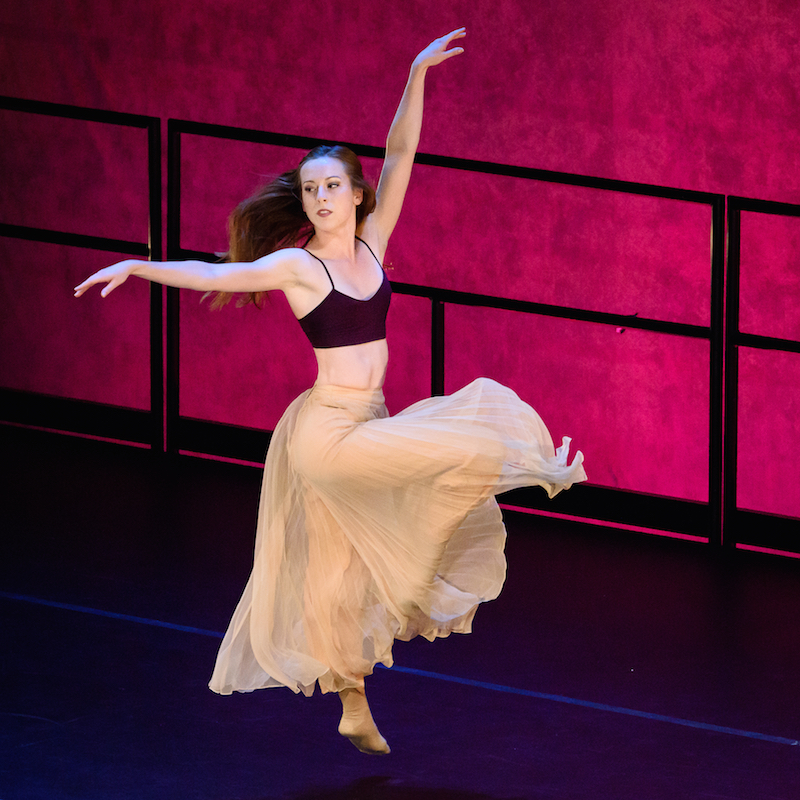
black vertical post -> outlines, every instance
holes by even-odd
[[[179,366],[180,338],[180,290],[173,287],[166,287],[166,426],[165,449],[168,454],[176,454],[179,449],[179,425],[180,421],[179,382],[180,373]]]
[[[739,329],[741,239],[741,210],[735,198],[728,197],[728,264],[726,310],[725,359],[725,426],[723,480],[724,501],[723,506],[723,543],[727,546],[735,546],[735,522],[737,499],[738,427],[739,353],[738,347]]]
[[[164,435],[163,335],[163,286],[151,282],[150,288],[150,386],[151,428],[150,441],[152,452],[163,453]],[[163,246],[161,206],[162,195],[161,178],[161,130],[160,119],[152,119],[148,125],[148,184],[149,190],[148,223],[148,257],[151,262],[163,259]]]
[[[724,423],[723,399],[724,395],[724,333],[725,239],[726,235],[725,220],[725,197],[721,195],[715,197],[712,203],[711,284],[710,327],[709,456],[709,498],[710,520],[709,543],[718,546],[723,545],[724,494],[723,479]]]
[[[431,385],[431,396],[444,396],[445,341],[445,309],[444,302],[433,297],[432,302],[431,349],[432,358]]]
[[[178,439],[180,410],[179,399],[180,303],[180,291],[173,287],[167,287],[166,292],[166,424],[165,449],[168,454],[176,454],[180,448]],[[174,119],[168,121],[168,159],[167,168],[168,174],[167,197],[167,260],[177,259],[180,250],[181,159],[181,134]]]

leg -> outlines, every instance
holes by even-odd
[[[358,688],[346,689],[338,693],[343,707],[343,711],[338,730],[341,735],[349,739],[358,750],[370,754],[388,754],[390,749],[386,741],[377,729],[371,714],[363,685]]]

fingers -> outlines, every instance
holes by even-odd
[[[74,288],[74,296],[79,297],[85,293],[91,286],[98,282],[95,276],[92,276]]]
[[[80,284],[74,288],[74,296],[79,297],[85,293],[91,286],[102,283],[108,284],[101,290],[101,297],[105,297],[112,291],[126,281],[131,271],[132,266],[136,263],[132,260],[126,260],[100,270],[90,276]]]
[[[462,54],[465,48],[459,47],[448,50],[443,53],[443,61],[456,55]]]
[[[462,27],[453,31],[438,39],[435,43],[440,43],[441,49],[444,51],[453,40],[463,38],[466,36],[466,28]]]
[[[466,36],[466,27],[462,27],[451,32],[444,37],[441,38],[445,39],[448,43],[456,38],[462,38]]]
[[[104,297],[117,286],[119,282],[111,278],[101,278],[95,275],[94,275],[89,278],[74,288],[74,297],[80,297],[93,285],[107,281],[110,283],[101,291],[101,296]]]
[[[416,65],[423,65],[428,67],[437,65],[454,56],[464,53],[464,47],[455,47],[450,50],[446,50],[452,41],[466,37],[466,28],[462,27],[454,30],[447,34],[435,40],[418,55],[414,62]]]
[[[80,284],[74,288],[74,297],[79,297],[93,284],[87,280]]]
[[[466,35],[466,28],[462,27],[453,31],[437,40],[437,42],[441,43],[441,54],[442,60],[458,55],[464,52],[464,47],[457,47],[447,50],[447,48],[451,42],[457,39],[464,38]]]

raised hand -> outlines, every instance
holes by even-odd
[[[108,284],[101,290],[101,296],[105,297],[112,291],[126,281],[136,267],[144,262],[129,259],[122,261],[100,270],[92,275],[74,289],[74,297],[80,297],[88,289],[95,284],[104,283]]]
[[[448,50],[447,48],[453,40],[466,37],[466,28],[462,27],[447,34],[435,40],[416,56],[412,66],[425,68],[436,65],[454,56],[464,52],[463,47],[458,47]]]

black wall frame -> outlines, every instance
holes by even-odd
[[[725,544],[742,544],[796,553],[800,550],[800,520],[740,509],[737,503],[739,362],[739,348],[744,347],[800,354],[800,341],[740,332],[741,223],[742,211],[783,216],[800,217],[800,205],[729,196],[727,200],[729,249],[726,306],[725,387],[724,488],[724,521],[723,532]],[[800,494],[800,485],[794,488]]]
[[[161,452],[164,433],[163,407],[164,393],[162,346],[163,323],[162,304],[163,287],[152,283],[150,291],[150,412],[65,398],[52,397],[36,393],[0,388],[0,403],[3,421],[148,445]],[[127,254],[158,261],[162,258],[161,187],[161,122],[159,118],[0,96],[0,110],[5,110],[143,129],[147,131],[148,197],[148,242],[133,242],[46,229],[0,223],[0,236],[81,248]]]
[[[727,199],[721,195],[419,153],[417,162],[427,165],[698,203],[711,206],[712,218],[710,325],[698,326],[393,282],[395,292],[428,298],[431,304],[432,394],[444,392],[444,351],[447,305],[473,305],[647,330],[673,335],[704,339],[710,342],[709,503],[582,485],[550,502],[533,490],[519,490],[503,497],[509,504],[610,522],[706,537],[713,546],[742,544],[800,553],[800,521],[736,508],[736,488],[738,399],[738,353],[740,346],[800,353],[800,342],[739,332],[739,288],[742,210],[800,217],[800,206],[731,196]],[[151,408],[148,412],[0,388],[0,419],[7,422],[149,445],[155,453],[195,452],[260,462],[269,441],[269,432],[181,417],[179,413],[179,292],[153,284],[150,292]],[[134,242],[0,223],[0,236],[120,253],[157,260],[162,256],[160,119],[156,118],[0,96],[0,109],[140,128],[147,130],[149,187],[148,242]],[[215,258],[212,254],[186,250],[180,246],[180,136],[199,135],[307,150],[324,140],[177,120],[168,121],[167,258]],[[382,158],[383,149],[344,142],[361,156]],[[726,232],[728,239],[726,314],[723,318]],[[162,323],[166,309],[166,338]],[[723,362],[725,370],[723,410]]]
[[[481,306],[647,330],[710,341],[709,503],[703,503],[581,484],[550,502],[534,489],[518,490],[505,494],[501,500],[513,505],[575,516],[691,535],[719,545],[722,541],[722,425],[723,297],[725,222],[725,199],[723,195],[420,153],[415,162],[427,165],[704,204],[712,209],[710,326],[702,326],[629,316],[402,283],[392,282],[393,291],[431,300],[431,394],[443,394],[446,309],[449,304]],[[248,429],[180,417],[178,402],[179,378],[179,313],[178,290],[169,290],[167,322],[167,360],[168,392],[167,438],[169,450],[211,453],[246,460],[259,461],[268,441],[266,435],[256,436]],[[194,258],[212,260],[214,255],[182,248],[180,243],[181,183],[181,137],[188,134],[307,150],[331,141],[246,129],[176,120],[168,121],[168,197],[167,252],[169,259]],[[362,157],[383,158],[384,149],[345,142],[335,142],[349,147]]]

